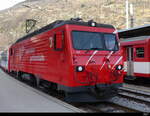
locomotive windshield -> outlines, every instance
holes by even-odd
[[[118,48],[116,42],[117,44],[116,37],[116,36],[112,34],[104,34],[104,38],[106,49],[111,50],[117,50]]]
[[[118,44],[117,46],[116,36],[113,34],[107,34],[95,32],[91,32],[79,31],[74,31],[72,32],[73,40],[73,45],[75,49],[80,50],[110,50],[114,51],[118,50]]]

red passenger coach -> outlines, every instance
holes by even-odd
[[[136,79],[133,77],[141,77],[150,78],[150,36],[141,36],[137,37],[134,37],[125,39],[121,41],[121,46],[123,47],[124,53],[125,63],[124,61],[125,72],[128,79]]]
[[[66,101],[77,102],[87,102],[100,101],[112,97],[113,93],[117,93],[118,87],[122,86],[123,80],[122,69],[123,63],[122,54],[119,49],[118,42],[118,35],[115,29],[112,25],[100,24],[92,21],[86,22],[73,19],[71,20],[65,20],[67,21],[60,20],[46,26],[19,39],[10,47],[9,52],[9,72],[16,74],[20,79],[27,79],[31,81],[35,85],[46,86],[55,89],[63,91],[65,93],[66,97],[65,96]]]

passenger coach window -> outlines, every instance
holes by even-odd
[[[136,48],[136,56],[140,58],[144,58],[144,47],[139,47],[141,48]]]

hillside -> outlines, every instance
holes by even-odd
[[[126,27],[125,24],[125,0],[27,0],[24,2],[20,3],[16,5],[11,8],[1,11],[0,12],[0,50],[2,50],[6,48],[14,42],[20,37],[24,36],[26,34],[25,29],[25,23],[26,19],[32,19],[37,20],[37,24],[36,25],[32,31],[33,31],[52,22],[56,20],[67,19],[69,19],[75,17],[80,17],[84,20],[86,21],[92,19],[93,19],[97,22],[101,23],[112,24],[118,29],[123,29]],[[150,22],[150,1],[148,0],[129,0],[130,3],[133,3],[134,9],[134,26],[144,25],[145,24],[149,24]]]

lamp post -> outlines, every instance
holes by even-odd
[[[132,28],[134,25],[134,19],[133,15],[134,17],[133,4],[131,3],[129,4],[128,0],[126,0],[126,29],[130,28],[129,27],[129,15],[130,17],[130,27]],[[129,7],[129,5],[130,5],[130,6]]]
[[[128,22],[129,18],[129,11],[128,13],[129,4],[128,0],[126,0],[126,29],[130,28],[129,27],[129,20]]]
[[[130,4],[130,20],[131,24],[130,27],[132,28],[134,25],[134,21],[133,14],[134,16],[133,11],[133,4]]]

